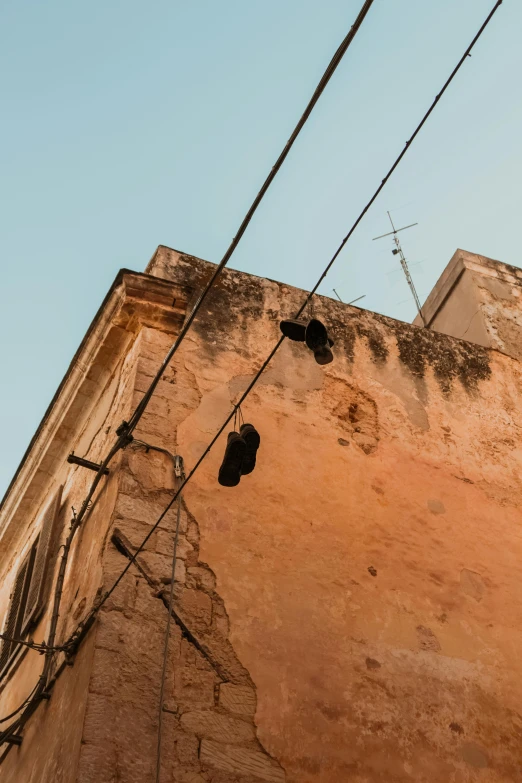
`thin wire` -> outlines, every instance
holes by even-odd
[[[68,645],[77,644],[84,636],[92,624],[93,619],[132,566],[154,532],[173,505],[179,494],[190,480],[200,465],[229,423],[236,414],[237,409],[244,401],[275,354],[285,338],[282,335],[259,370],[212,440],[186,477],[183,482],[142,542],[134,553],[129,559],[127,564],[111,587],[91,610],[73,633],[67,642]]]
[[[374,0],[365,0],[357,18],[332,58],[323,75],[306,108],[284,148],[258,193],[223,257],[196,302],[191,312],[185,322],[176,340],[168,352],[157,373],[131,417],[128,423],[127,430],[129,434],[135,429],[154,391],[166,368],[186,335],[209,292],[214,285],[233,254],[263,198],[276,176],[315,106],[360,28]]]
[[[282,336],[278,341],[243,394],[239,402],[234,408],[186,478],[182,482],[176,493],[140,545],[110,589],[105,594],[102,599],[88,614],[73,633],[65,646],[77,645],[81,640],[94,620],[101,607],[116,588],[152,535],[170,509],[177,498],[226,427],[234,415],[236,408],[244,401],[267,366],[279,348],[285,338]],[[392,167],[372,198],[368,203],[326,268],[315,286],[305,300],[296,317],[300,316],[339,254],[366,212],[373,203],[411,144],[426,121],[458,71],[500,6],[504,0],[497,0],[494,7],[488,16],[477,34],[421,122]],[[98,473],[95,477],[88,494],[83,503],[77,518],[79,525],[98,484],[109,461],[121,447],[122,437],[120,437],[100,466]],[[252,207],[247,216],[248,220],[240,235],[238,231],[239,240],[253,214]],[[284,160],[291,146],[289,141],[282,154]],[[371,5],[366,3],[359,16],[364,12],[364,16]],[[265,182],[263,194],[273,178]],[[358,31],[355,24],[347,37],[346,42],[353,30]],[[4,738],[5,732],[0,737],[0,743]],[[254,202],[256,209],[260,199],[258,194],[259,201]],[[176,340],[175,347],[180,343]],[[330,66],[335,61],[335,55]],[[314,107],[309,104],[310,110]],[[295,139],[291,137],[292,144]],[[334,71],[338,63],[333,67]],[[207,284],[206,293],[209,290]],[[165,366],[164,362],[161,372]],[[158,373],[157,378],[162,374]]]
[[[366,0],[354,23],[335,53],[320,80],[304,112],[279,157],[270,172],[248,211],[226,252],[200,295],[174,343],[171,347],[147,390],[132,414],[129,422],[125,422],[118,428],[116,441],[100,464],[86,497],[72,523],[71,530],[72,536],[81,524],[97,488],[109,464],[118,451],[129,444],[131,435],[144,412],[161,377],[188,331],[204,301],[233,254],[264,196],[280,169],[307,120],[362,24],[374,0]]]
[[[364,208],[341,243],[315,285],[312,289],[303,305],[295,317],[298,318],[304,310],[308,302],[317,290],[346,244],[356,229],[366,213],[373,204],[411,145],[434,110],[440,99],[444,94],[491,20],[504,0],[497,0],[493,8],[477,33],[435,99],[410,138],[405,144],[404,148],[373,195]]]
[[[170,458],[175,461],[175,456],[171,452],[166,449],[148,443],[139,439],[134,438],[129,445],[132,447],[142,447],[146,449],[146,451],[153,450],[162,453],[166,455]]]
[[[28,642],[21,639],[17,639],[9,637],[3,634],[0,634],[0,638],[6,642],[24,646],[34,650],[40,653],[48,652],[51,648],[49,648],[45,642],[40,643],[32,642]],[[62,651],[64,648],[60,646],[56,646],[52,648],[53,651]]]
[[[111,587],[78,627],[70,638],[69,643],[80,640],[90,626],[97,613],[116,588],[138,556],[177,498],[205,458],[249,394],[281,345],[286,337],[281,336],[224,422],[205,450],[199,458],[146,536]],[[368,203],[364,208],[321,275],[319,279],[304,301],[294,318],[297,318],[301,315],[314,295],[317,289],[369,208],[374,202],[391,175],[395,170],[416,137],[460,69],[462,65],[491,20],[495,12],[504,0],[497,0],[494,7],[477,33],[419,124],[411,137]]]
[[[9,715],[1,719],[0,718],[0,723],[5,723],[19,713],[29,702],[33,696],[39,685],[41,681],[38,681],[29,695],[19,707]],[[3,735],[6,732],[2,732]]]
[[[181,512],[182,495],[178,492],[178,501],[176,525],[174,542],[170,589],[169,593],[168,614],[166,627],[162,670],[160,690],[158,722],[157,748],[156,769],[156,783],[160,783],[161,767],[161,758],[162,736],[163,714],[164,696],[168,658],[168,653],[174,594],[174,588],[178,541],[180,524]],[[185,475],[182,474],[182,480]]]

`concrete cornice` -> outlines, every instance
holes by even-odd
[[[149,326],[170,332],[177,332],[183,320],[190,290],[173,282],[123,269],[118,274],[89,328],[42,420],[0,504],[0,552],[5,551],[7,532],[15,523],[32,518],[58,481],[57,475],[70,451],[72,440],[78,434],[78,422],[84,419],[100,395],[114,365],[142,327]]]

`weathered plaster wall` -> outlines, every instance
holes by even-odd
[[[1,779],[7,783],[69,783],[76,781],[87,695],[91,673],[94,636],[86,641],[79,653],[74,668],[67,667],[57,680],[53,690],[51,699],[41,704],[26,724],[22,746],[10,748],[1,765]],[[37,674],[34,670],[30,686],[34,685]],[[41,668],[41,659],[38,664]]]
[[[522,780],[519,643],[522,609],[517,577],[520,558],[520,364],[508,356],[317,297],[316,310],[335,337],[335,363],[320,369],[304,346],[286,342],[245,405],[244,417],[257,425],[262,439],[256,470],[232,490],[216,483],[225,440],[224,436],[184,492],[164,714],[162,783],[382,783],[386,782],[503,783]],[[170,511],[101,613],[74,664],[59,675],[49,704],[41,705],[26,726],[23,744],[5,757],[0,773],[11,783],[36,782],[41,771],[67,783],[153,783],[160,680],[175,512]],[[135,437],[183,456],[190,470],[278,337],[280,319],[296,311],[303,292],[266,280],[227,270],[160,383]],[[89,609],[99,590],[110,586],[175,491],[170,458],[136,444],[120,455],[76,540],[69,567],[59,638],[66,636]],[[150,282],[151,303],[145,321],[128,306],[112,368],[91,400],[92,410],[61,444],[95,461],[105,452],[116,427],[142,396],[180,325],[164,313],[180,295],[194,301],[212,266],[161,247],[147,270],[174,283]],[[28,652],[0,695],[1,715],[32,687],[41,659]],[[3,612],[10,573],[30,538],[34,508],[25,528],[14,527],[5,538]],[[64,506],[79,505],[92,475],[64,463],[54,477],[65,484]],[[44,639],[48,614],[34,635]]]
[[[50,701],[40,704],[34,716],[29,719],[22,746],[10,750],[1,767],[2,781],[41,781],[54,780],[67,782],[75,780],[92,662],[92,639],[88,639],[73,668],[66,667],[60,673]],[[94,601],[102,581],[102,558],[103,546],[115,504],[118,482],[116,469],[108,479],[95,501],[72,546],[63,593],[57,637],[58,644],[64,640]],[[133,392],[133,380],[129,371],[133,357],[132,350],[124,361],[118,363],[97,401],[93,400],[94,410],[73,438],[72,446],[87,444],[90,458],[96,460],[108,448],[111,423],[121,420],[128,411]],[[0,684],[0,714],[5,716],[20,705],[32,690],[43,669],[43,658],[33,651],[24,650],[16,664],[10,668]],[[64,485],[60,518],[60,535],[53,550],[54,576],[51,583],[55,585],[61,550],[58,546],[66,536],[74,508],[78,509],[93,475],[82,469],[66,463],[57,475],[43,507],[59,483]],[[0,596],[0,616],[4,617],[17,568],[36,535],[40,515],[38,511],[23,530],[19,531],[11,546],[10,557],[3,562],[3,575]],[[46,608],[31,635],[38,642],[47,638],[52,608],[52,590]],[[63,665],[63,655],[57,655],[56,665]]]
[[[423,305],[423,313],[428,322],[430,329],[494,349],[520,360],[522,356],[520,344],[522,285],[522,270],[495,260],[458,249]],[[420,326],[420,320],[418,316],[414,323]]]
[[[183,506],[180,513],[180,531],[175,576],[175,605],[171,631],[163,717],[162,780],[190,783],[250,783],[262,780],[271,783],[284,783],[285,777],[280,765],[269,755],[257,739],[254,719],[256,700],[255,685],[230,643],[228,616],[212,570],[200,558],[200,526]],[[100,780],[145,783],[155,780],[158,714],[164,636],[167,622],[173,543],[177,508],[171,510],[151,537],[137,561],[103,609],[96,632],[93,669],[89,690],[77,783],[93,783]],[[105,549],[103,581],[105,587],[113,583],[172,496],[175,485],[172,459],[136,443],[125,450],[119,492]],[[200,400],[193,383],[176,365],[167,371],[135,437],[174,452],[176,448],[176,425],[198,406]],[[137,366],[135,403],[147,386],[172,337],[146,328],[138,340],[140,357]]]
[[[244,417],[257,425],[262,439],[256,471],[235,489],[220,488],[216,480],[225,440],[207,459],[186,491],[187,508],[200,527],[200,557],[213,571],[230,620],[232,646],[257,687],[257,734],[264,748],[284,766],[288,781],[509,781],[520,780],[521,740],[519,640],[522,616],[517,564],[520,559],[520,364],[504,355],[319,298],[315,310],[331,328],[336,341],[334,364],[320,369],[303,346],[286,343],[245,406]],[[177,447],[191,467],[277,338],[279,317],[294,313],[301,296],[292,288],[228,271],[177,357],[174,377],[190,391],[191,401],[185,411],[176,410]],[[204,280],[209,267],[163,248],[148,270],[179,280]],[[155,433],[165,435],[169,426],[156,418]]]
[[[49,702],[40,704],[24,729],[22,746],[5,752],[1,774],[12,783],[53,779],[65,781],[154,781],[160,679],[175,513],[170,513],[100,615],[99,621],[84,641],[72,668],[60,666]],[[176,602],[167,675],[164,720],[163,780],[208,781],[207,769],[215,783],[265,781],[283,783],[284,772],[258,741],[254,721],[256,706],[255,686],[228,640],[228,618],[223,601],[215,589],[215,575],[199,557],[199,527],[183,507],[176,573]],[[76,536],[68,565],[57,640],[64,641],[103,591],[113,583],[175,488],[171,459],[136,443],[111,463],[110,473]],[[137,402],[177,331],[179,320],[155,323],[152,317],[131,327],[132,340],[122,341],[111,371],[100,374],[103,381],[66,443],[67,449],[97,462],[112,444],[115,430]],[[176,451],[176,426],[199,402],[200,396],[171,368],[161,382],[135,436]],[[26,652],[2,683],[0,714],[6,715],[28,695],[41,671],[42,660],[33,652]],[[5,612],[15,570],[38,530],[39,513],[19,531],[12,531],[6,514],[2,531],[9,537],[9,559],[4,559],[4,590],[1,609]],[[63,542],[72,506],[78,509],[93,476],[84,469],[63,463],[53,478],[65,485],[61,515]],[[51,602],[33,635],[38,640],[47,638]]]
[[[473,277],[480,299],[485,326],[491,346],[519,360],[522,360],[522,350],[520,337],[522,324],[522,270],[481,257],[482,267],[486,274],[479,268],[474,272]]]
[[[64,485],[58,535],[52,555],[55,586],[61,551],[59,545],[66,537],[74,508],[78,510],[93,478],[92,472],[65,462],[70,451],[98,462],[113,443],[115,429],[128,414],[134,400],[138,337],[144,322],[174,334],[180,323],[180,310],[173,307],[174,286],[154,280],[147,280],[147,301],[140,300],[144,277],[130,274],[113,288],[111,297],[93,324],[34,440],[33,445],[3,503],[0,521],[0,618],[4,619],[17,569],[39,531],[42,512],[59,485]],[[61,653],[56,656],[55,667],[56,681],[51,683],[51,700],[40,703],[24,728],[22,745],[18,748],[1,747],[1,779],[21,783],[54,780],[70,783],[76,781],[90,684],[97,670],[92,665],[96,634],[95,629],[86,639],[72,667],[63,666],[64,659]],[[104,482],[74,539],[67,568],[57,634],[57,644],[63,642],[91,607],[103,585],[103,558],[119,488],[119,456],[111,463],[110,474]],[[0,716],[7,716],[23,702],[33,689],[43,669],[43,658],[33,651],[24,650],[0,682]],[[36,641],[47,640],[54,594],[51,590],[45,611],[31,634]],[[35,486],[43,488],[38,496]]]
[[[430,329],[480,345],[487,347],[492,347],[485,323],[481,303],[481,298],[473,275],[465,272],[456,283],[449,297],[442,305],[430,325]]]

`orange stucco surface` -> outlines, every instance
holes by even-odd
[[[522,598],[517,580],[520,560],[521,366],[515,357],[317,297],[314,314],[326,323],[335,342],[333,364],[320,368],[304,345],[285,342],[243,407],[244,420],[254,423],[262,436],[256,469],[235,488],[219,487],[217,477],[227,435],[223,435],[184,491],[178,559],[175,572],[175,611],[167,676],[163,780],[175,783],[468,783],[507,783],[522,780],[521,666],[518,652],[522,626]],[[172,512],[157,530],[86,639],[75,661],[60,674],[50,699],[28,721],[22,745],[6,754],[0,771],[10,783],[37,782],[39,769],[61,770],[63,783],[154,781],[159,686],[174,517]],[[183,456],[187,470],[193,466],[279,336],[279,320],[295,312],[304,293],[271,281],[227,270],[162,379],[135,437]],[[168,456],[132,446],[118,456],[104,489],[79,535],[68,572],[60,629],[63,639],[120,571],[173,493],[175,484]],[[139,400],[181,323],[154,315],[154,301],[139,305],[127,296],[126,315],[111,316],[122,333],[112,341],[111,370],[101,377],[105,353],[96,359],[100,380],[77,431],[68,426],[63,448],[99,461],[119,423]],[[146,271],[177,288],[189,308],[212,269],[205,263],[161,247]],[[3,714],[22,697],[40,670],[39,657],[30,652],[0,693]],[[3,532],[5,588],[0,597],[4,612],[10,574],[31,536],[29,529],[10,536]],[[67,506],[80,502],[90,477],[62,461],[54,478],[64,483]],[[68,698],[77,706],[66,730]],[[53,733],[45,719],[51,707],[57,729]],[[59,739],[36,743],[39,731]]]
[[[335,363],[321,369],[302,345],[286,342],[242,412],[260,431],[262,440],[256,470],[232,490],[215,484],[225,439],[203,465],[186,493],[187,505],[200,524],[202,557],[214,571],[231,620],[233,645],[257,686],[259,735],[296,783],[312,781],[467,780],[508,781],[520,779],[522,754],[518,641],[522,624],[522,606],[517,567],[521,554],[520,517],[520,365],[507,357],[475,348],[322,299],[315,313],[335,329]],[[250,296],[252,314],[240,292],[236,297],[236,310],[218,333],[220,320],[212,303],[207,313],[216,325],[216,345],[207,339],[208,323],[188,340],[178,361],[179,372],[191,377],[201,400],[178,427],[178,449],[192,465],[277,337],[278,323],[272,313],[291,314],[300,300],[299,293],[259,280],[259,297]],[[477,379],[476,365],[483,361],[489,366]]]

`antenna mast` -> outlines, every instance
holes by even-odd
[[[405,227],[396,230],[395,227],[389,211],[387,212],[393,231],[383,235],[377,236],[374,240],[393,235],[394,242],[396,247],[391,251],[395,255],[399,255],[401,266],[411,291],[420,317],[423,325],[425,328],[427,325],[422,310],[419,298],[412,278],[401,246],[397,234],[398,232],[419,224],[417,223],[411,224]]]

